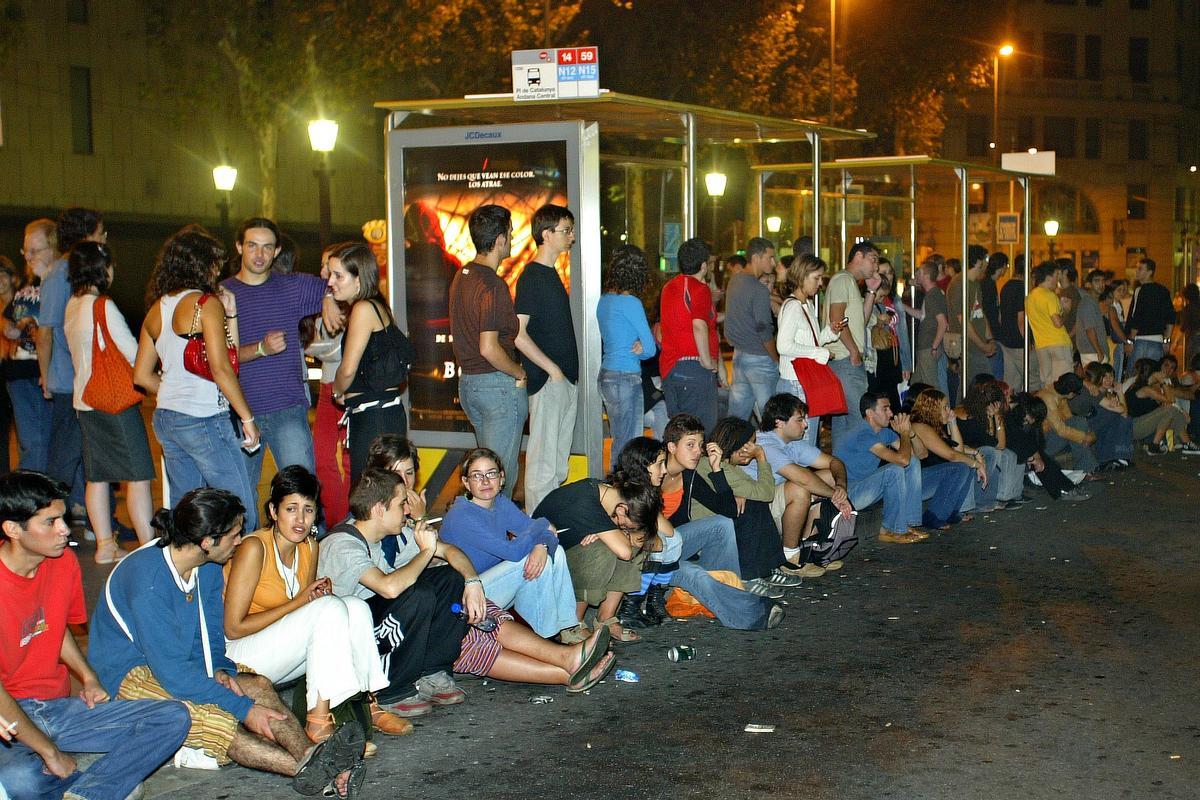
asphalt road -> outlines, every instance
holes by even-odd
[[[878,516],[865,514],[858,531],[863,540],[842,569],[789,592],[786,619],[774,632],[740,634],[703,621],[678,621],[648,632],[646,642],[621,649],[621,666],[641,674],[636,685],[608,680],[583,697],[543,688],[467,680],[468,703],[427,716],[411,737],[380,741],[361,798],[452,800],[471,798],[869,798],[1182,798],[1200,797],[1200,699],[1196,684],[1200,661],[1197,503],[1200,499],[1200,459],[1171,455],[1148,459],[1108,483],[1091,484],[1098,496],[1077,506],[1043,500],[1011,512],[986,516],[917,545],[879,545],[870,534]],[[168,766],[147,782],[148,798],[296,798],[284,779],[230,766],[218,772],[178,771]],[[665,651],[684,642],[697,648],[697,660],[672,664]],[[95,599],[101,572],[89,568],[89,598]],[[747,734],[747,723],[775,725],[773,733]],[[530,704],[539,693],[554,696],[552,704]]]

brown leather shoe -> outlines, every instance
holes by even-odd
[[[929,538],[930,534],[923,530],[913,527],[909,527],[907,532],[911,535],[916,536],[918,540],[923,541]]]
[[[881,528],[879,533],[878,540],[883,543],[911,544],[921,541],[919,537],[907,532],[902,534],[893,532],[887,529]]]
[[[373,699],[369,706],[369,710],[374,728],[387,735],[400,736],[411,734],[413,730],[413,725],[409,720],[381,708]]]

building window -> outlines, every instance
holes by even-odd
[[[966,124],[966,153],[968,157],[987,156],[991,150],[988,145],[991,140],[990,120],[988,115],[972,113],[967,115]]]
[[[1036,143],[1034,127],[1034,118],[1031,116],[1019,116],[1017,123],[1017,148],[1023,150],[1035,146]]]
[[[1085,120],[1085,128],[1084,139],[1085,137],[1084,157],[1088,159],[1100,159],[1102,156],[1101,133],[1101,120],[1097,118],[1090,118]]]
[[[87,0],[67,0],[66,13],[68,22],[76,24],[87,24],[89,20],[89,12]]]
[[[1142,37],[1131,37],[1129,41],[1129,76],[1134,82],[1145,83],[1149,81],[1149,39]]]
[[[1129,184],[1127,187],[1127,219],[1132,220],[1145,220],[1147,213],[1147,184]]]
[[[1130,160],[1147,160],[1149,156],[1148,151],[1148,124],[1143,120],[1130,119],[1128,125],[1128,156]]]
[[[1016,37],[1017,41],[1016,66],[1021,76],[1027,78],[1036,78],[1036,65],[1039,60],[1038,55],[1037,32],[1025,30],[1018,33]]]
[[[1065,158],[1074,158],[1076,154],[1076,124],[1074,118],[1064,117],[1046,117],[1043,121],[1043,148],[1055,151],[1058,157]]]
[[[1102,66],[1102,38],[1098,35],[1086,35],[1084,39],[1084,79],[1095,81],[1101,80]]]
[[[1074,79],[1076,75],[1076,34],[1066,33],[1045,32],[1043,39],[1043,77],[1050,79]]]
[[[1138,10],[1145,10],[1150,8],[1150,0],[1130,0],[1129,4],[1131,9]]]
[[[93,154],[92,106],[90,68],[71,66],[70,71],[70,94],[72,151],[77,154]]]

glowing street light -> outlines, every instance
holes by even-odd
[[[320,119],[309,122],[308,127],[311,149],[316,152],[325,153],[332,152],[335,146],[339,128],[338,123],[331,120]]]
[[[999,143],[999,122],[1000,110],[999,106],[1000,90],[1000,57],[1010,57],[1015,50],[1012,44],[1006,43],[999,47],[993,57],[993,126],[992,139],[990,146],[992,150],[997,151]]]
[[[723,173],[714,171],[706,174],[704,178],[707,191],[710,197],[717,198],[721,197],[725,192],[727,184],[727,176]]]
[[[1054,219],[1046,219],[1043,224],[1043,228],[1045,233],[1048,238],[1049,257],[1052,261],[1055,257],[1055,238],[1059,232],[1060,226],[1059,222]]]
[[[230,234],[230,222],[231,193],[236,183],[238,170],[227,164],[222,164],[213,168],[212,175],[215,188],[221,193],[221,198],[218,204],[222,233],[227,240]]]
[[[331,242],[330,175],[328,157],[335,147],[339,127],[336,121],[324,119],[309,121],[308,128],[310,144],[313,151],[319,154],[318,165],[314,173],[318,181],[319,221],[319,236],[322,249]]]
[[[765,221],[767,231],[773,234],[777,233],[781,230],[782,220],[780,216],[768,216]]]

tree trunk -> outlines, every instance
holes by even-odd
[[[268,121],[259,125],[256,130],[261,188],[261,205],[259,213],[269,219],[276,219],[277,193],[277,147],[279,127],[275,121]]]

